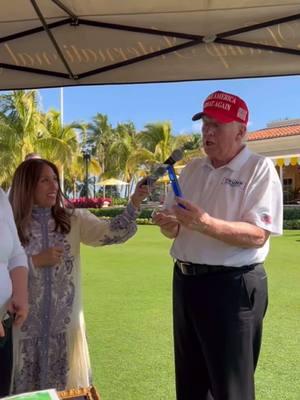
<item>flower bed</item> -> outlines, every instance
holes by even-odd
[[[70,199],[69,202],[76,208],[96,208],[96,209],[104,207],[112,204],[112,199],[110,198],[101,198],[103,197],[91,198],[81,197],[77,199]]]

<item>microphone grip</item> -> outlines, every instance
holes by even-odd
[[[167,168],[168,173],[171,185],[175,196],[183,198],[183,195],[177,178],[173,165],[169,165]],[[178,204],[180,207],[185,208],[182,204]]]

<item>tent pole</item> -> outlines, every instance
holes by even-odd
[[[63,93],[63,89],[61,86],[60,91],[60,115],[61,125],[61,129],[63,129],[64,117],[64,104]],[[64,194],[64,165],[62,165],[61,168],[61,189]]]

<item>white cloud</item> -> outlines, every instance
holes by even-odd
[[[182,135],[194,133],[198,134],[201,133],[201,121],[195,121],[197,122],[193,122],[191,126],[181,128],[177,135]]]

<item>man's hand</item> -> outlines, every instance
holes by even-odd
[[[245,248],[257,248],[262,247],[271,233],[251,223],[240,221],[228,221],[212,217],[200,207],[186,200],[177,197],[176,200],[178,204],[173,207],[174,214],[181,225],[188,229],[200,232],[211,237],[224,242],[230,245]],[[179,204],[184,206],[185,208],[180,207]]]
[[[18,327],[21,327],[28,315],[28,303],[27,292],[25,295],[19,296],[13,294],[13,295],[8,305],[8,310],[10,314],[14,316],[14,325]]]
[[[4,327],[3,326],[0,320],[0,337],[4,337],[5,335]]]
[[[37,254],[32,256],[32,260],[35,267],[54,266],[60,263],[63,257],[64,249],[61,247],[55,246],[57,247],[49,247],[48,249],[44,250]]]
[[[197,231],[201,232],[205,232],[205,231],[209,225],[210,219],[209,214],[204,211],[201,207],[195,205],[189,201],[183,199],[176,196],[177,205],[173,206],[173,211],[179,223],[183,226],[188,229]],[[179,206],[180,203],[184,208]]]
[[[10,313],[14,316],[14,324],[19,327],[21,326],[27,317],[28,311],[28,269],[24,267],[20,266],[15,268],[10,271],[10,274],[12,282],[12,296],[10,300],[7,308]]]
[[[155,211],[152,215],[152,219],[153,223],[157,225],[161,228],[161,232],[166,236],[169,238],[175,238],[177,235],[179,231],[179,224],[176,218],[176,217],[171,211],[167,210],[164,210],[160,211]]]

